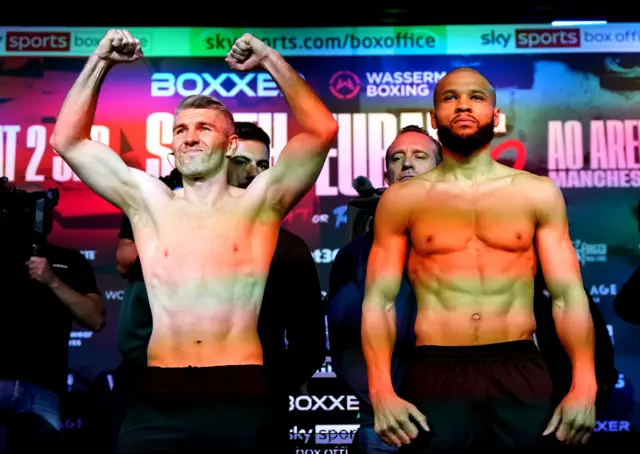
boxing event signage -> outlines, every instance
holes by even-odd
[[[588,290],[603,312],[616,348],[616,364],[621,373],[611,406],[603,411],[596,431],[628,431],[633,401],[640,402],[640,368],[637,361],[638,329],[620,321],[612,310],[612,300],[640,260],[638,227],[633,212],[640,186],[640,55],[632,52],[640,46],[640,24],[615,25],[561,28],[525,25],[360,28],[251,30],[279,50],[318,93],[340,123],[339,135],[315,187],[285,219],[284,226],[307,240],[326,292],[331,263],[346,240],[346,204],[356,193],[351,184],[356,176],[367,176],[375,186],[383,186],[384,153],[401,127],[411,124],[424,126],[436,137],[429,114],[434,86],[451,68],[465,64],[483,72],[495,85],[501,114],[492,156],[502,163],[552,178],[562,189],[567,203],[571,233]],[[0,171],[11,183],[59,187],[61,195],[51,241],[82,250],[94,267],[107,311],[107,327],[99,335],[75,328],[69,343],[75,388],[82,380],[102,379],[108,391],[109,373],[118,363],[116,332],[119,306],[126,283],[116,274],[115,253],[121,213],[88,190],[47,143],[65,94],[106,29],[37,29],[1,28],[0,33]],[[91,137],[112,147],[128,164],[160,177],[173,170],[169,161],[173,111],[183,96],[199,93],[214,95],[226,103],[238,120],[257,122],[272,138],[272,163],[299,128],[273,80],[265,73],[234,73],[222,59],[232,41],[245,31],[236,29],[135,28],[130,31],[141,40],[147,59],[113,69],[104,84]],[[293,396],[298,430],[315,430],[316,425],[356,424],[354,407],[350,391],[338,386],[329,357],[304,398]],[[348,438],[349,428],[335,432]],[[299,449],[316,449],[310,441]]]
[[[225,28],[130,28],[131,33],[140,39],[145,54],[150,57],[224,57],[235,40],[248,31],[252,33],[286,56],[382,56],[405,55],[475,55],[498,54],[636,52],[640,43],[640,24],[626,23],[601,26],[571,26],[555,27],[538,24],[463,26],[346,27],[290,29],[258,28],[249,29]],[[0,28],[0,45],[5,56],[45,54],[51,56],[88,56],[96,47],[107,28],[4,28]]]

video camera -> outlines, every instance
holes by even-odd
[[[378,202],[382,194],[386,188],[374,188],[370,180],[362,176],[358,176],[353,182],[353,186],[360,197],[348,201],[347,214],[347,222],[348,242],[364,234],[370,229]]]
[[[60,191],[56,188],[52,188],[45,191],[30,192],[9,186],[7,177],[0,177],[0,234],[10,250],[22,254],[37,255],[37,251],[53,228],[53,209],[58,203]]]

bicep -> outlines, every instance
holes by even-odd
[[[325,163],[331,143],[326,141],[320,140],[311,134],[301,133],[290,140],[280,154],[275,165],[263,174],[266,179],[267,188],[266,195],[269,205],[275,207],[284,214],[298,203],[312,188],[319,176]]]
[[[402,202],[398,203],[390,197],[385,200],[381,200],[376,211],[374,225],[374,241],[368,258],[366,280],[366,290],[367,294],[373,295],[386,305],[393,305],[400,287],[404,270],[408,247],[408,237],[407,232],[408,222],[406,210],[402,207]],[[384,199],[389,192],[385,192]]]
[[[583,291],[583,287],[580,266],[573,244],[570,237],[565,203],[562,194],[554,184],[553,188],[546,187],[538,209],[538,221],[536,231],[536,247],[542,271],[549,291],[553,298],[565,297],[567,292],[576,289]]]
[[[89,140],[84,140],[61,155],[65,161],[84,183],[97,194],[117,207],[125,211],[131,208],[138,208],[140,196],[138,186],[139,177],[134,169],[129,168],[116,152],[104,144]]]

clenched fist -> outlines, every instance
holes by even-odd
[[[28,260],[26,264],[31,278],[37,280],[43,284],[49,286],[56,280],[56,276],[50,266],[46,258],[34,256]]]
[[[231,69],[241,71],[250,71],[261,66],[264,61],[274,50],[256,37],[246,32],[242,37],[237,40],[229,51],[225,60],[229,65]]]
[[[130,63],[138,60],[143,56],[140,41],[132,36],[127,30],[112,30],[108,31],[102,39],[94,52],[95,55],[106,61],[113,63]]]

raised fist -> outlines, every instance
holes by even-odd
[[[225,60],[229,65],[231,69],[241,71],[250,71],[261,66],[263,62],[274,50],[257,38],[249,33],[246,33],[236,41],[227,55]]]
[[[132,36],[127,30],[112,30],[108,31],[102,39],[94,52],[96,55],[104,60],[114,63],[130,63],[139,59],[143,56],[140,41]]]

